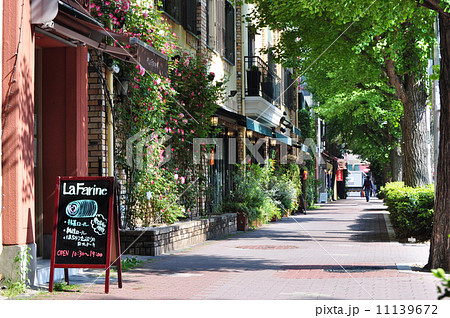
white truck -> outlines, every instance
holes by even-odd
[[[349,191],[360,191],[362,190],[363,184],[366,174],[362,171],[348,171],[348,173],[346,185]]]

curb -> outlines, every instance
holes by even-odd
[[[383,214],[387,230],[390,242],[394,242],[398,243],[398,240],[397,242],[395,232],[392,225],[390,221],[389,214],[389,212]]]

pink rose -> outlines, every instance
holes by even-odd
[[[142,76],[144,76],[146,71],[144,67],[143,69],[143,67],[139,65],[139,74]]]
[[[123,2],[122,10],[124,11],[128,11],[130,8],[130,4],[128,0]]]

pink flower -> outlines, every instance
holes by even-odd
[[[142,76],[144,76],[146,71],[144,67],[143,69],[143,67],[139,65],[138,68],[139,66],[139,74]]]
[[[123,2],[122,10],[124,11],[128,11],[130,8],[130,4],[128,0]]]
[[[183,177],[180,177],[180,181],[182,185],[183,184],[185,183],[185,177],[181,176]]]
[[[174,174],[174,178],[176,181],[179,177],[178,174]]]

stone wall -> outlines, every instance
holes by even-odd
[[[237,231],[237,227],[236,214],[225,214],[223,215],[213,216],[209,219],[205,219],[180,222],[169,226],[141,229],[143,230],[121,230],[120,233],[122,253],[127,254],[137,255],[156,256],[176,250],[190,247],[210,239],[217,239],[233,233]]]

